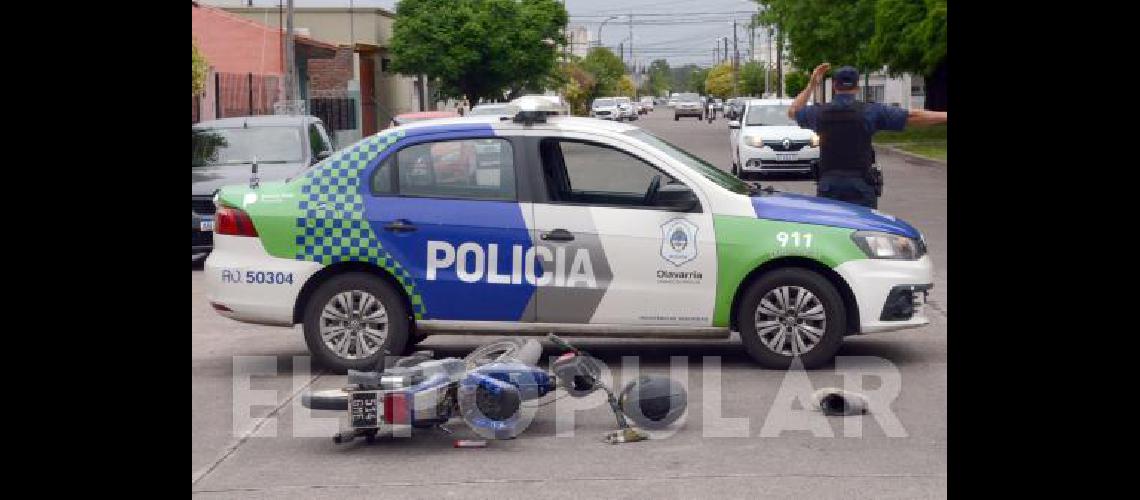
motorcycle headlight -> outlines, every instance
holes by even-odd
[[[746,145],[753,147],[763,147],[762,137],[758,135],[744,135],[743,139]]]
[[[915,260],[923,256],[926,251],[925,246],[921,240],[917,240],[903,236],[880,232],[870,231],[857,231],[850,236],[856,244],[869,258],[878,259]]]
[[[810,146],[813,147],[819,147],[819,141],[820,139],[818,135],[813,133],[810,140]]]

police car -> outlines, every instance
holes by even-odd
[[[819,138],[812,130],[801,128],[795,121],[787,116],[788,109],[792,103],[793,99],[754,99],[746,101],[740,117],[729,122],[730,134],[730,143],[733,165],[733,174],[743,178],[751,174],[761,175],[770,173],[783,174],[796,174],[813,177],[817,174],[820,155]]]
[[[482,116],[424,121],[388,129],[337,152],[294,180],[224,187],[217,195],[215,249],[204,265],[209,301],[217,312],[234,320],[287,327],[301,323],[308,347],[320,363],[337,370],[371,368],[385,351],[397,354],[431,334],[544,335],[549,332],[575,337],[664,338],[725,338],[737,330],[748,353],[764,367],[788,367],[797,356],[807,368],[829,362],[845,336],[927,325],[922,305],[932,284],[932,266],[921,232],[897,218],[852,204],[756,188],[636,126],[525,110],[514,116]]]

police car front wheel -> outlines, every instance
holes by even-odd
[[[767,368],[785,369],[798,357],[804,368],[814,368],[829,362],[834,356],[842,342],[846,324],[845,306],[837,290],[826,278],[811,270],[798,268],[786,268],[772,271],[762,276],[749,287],[737,312],[738,329],[745,349],[756,362]]]
[[[310,351],[321,365],[337,371],[373,369],[386,354],[401,355],[408,340],[409,320],[404,302],[397,291],[384,280],[367,273],[347,273],[335,276],[319,286],[306,303],[303,325],[305,339]]]

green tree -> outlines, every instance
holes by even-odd
[[[685,91],[688,92],[705,93],[705,83],[710,72],[711,68],[697,68],[690,73],[689,74],[689,80]]]
[[[631,99],[635,97],[636,87],[631,75],[626,74],[621,77],[618,82],[617,95],[622,96],[630,97]]]
[[[873,61],[868,52],[869,41],[874,32],[875,0],[852,0],[841,2],[830,0],[756,0],[766,8],[757,19],[763,24],[775,26],[785,34],[792,62],[798,68],[809,70],[823,62],[829,62],[836,66],[851,65],[863,71],[881,66]]]
[[[727,98],[731,96],[733,91],[733,70],[732,65],[728,63],[724,63],[713,68],[708,72],[703,88],[704,92],[708,95],[721,98]]]
[[[746,96],[762,96],[766,90],[765,85],[765,69],[759,62],[751,61],[742,65],[740,69],[740,94]]]
[[[195,96],[202,94],[205,87],[205,81],[208,70],[208,63],[192,40],[192,95]]]
[[[564,97],[571,106],[572,114],[583,116],[588,114],[588,108],[595,83],[594,76],[584,69],[577,60],[561,65],[561,72],[566,83],[562,88]]]
[[[874,33],[869,42],[868,51],[872,59],[887,67],[890,74],[909,73],[923,74],[926,78],[927,95],[926,104],[927,109],[945,110],[947,34],[946,0],[879,0],[875,6]]]
[[[390,47],[393,56],[391,69],[405,75],[423,74],[440,82],[441,90],[445,95],[462,95],[474,104],[481,97],[500,98],[506,89],[513,93],[542,86],[554,72],[558,53],[557,46],[566,43],[562,31],[569,17],[559,0],[400,0],[396,6],[396,15]]]
[[[618,90],[618,82],[624,74],[624,64],[612,51],[604,47],[595,47],[588,52],[582,63],[582,67],[594,76],[595,82],[591,94],[591,98],[615,94]]]
[[[648,75],[646,89],[646,93],[655,96],[661,96],[673,86],[673,77],[670,66],[666,60],[662,59],[657,59],[652,62],[648,69]]]
[[[810,80],[809,74],[804,72],[788,72],[785,76],[785,83],[787,95],[792,96],[798,95],[808,84]]]
[[[876,60],[887,66],[892,75],[907,72],[930,75],[945,58],[947,49],[946,26],[946,0],[879,0],[875,6],[874,31],[869,44],[869,53]]]

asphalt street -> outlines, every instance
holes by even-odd
[[[214,314],[205,299],[203,270],[192,270],[192,493],[203,498],[311,498],[315,497],[488,498],[756,498],[945,498],[947,481],[946,165],[880,152],[887,184],[879,209],[908,221],[924,232],[937,271],[928,314],[933,323],[921,329],[848,337],[836,366],[804,372],[765,371],[752,363],[736,338],[704,341],[594,340],[577,342],[624,377],[623,356],[637,356],[641,372],[668,373],[672,359],[686,360],[689,412],[673,435],[640,443],[609,445],[601,441],[602,434],[615,428],[613,416],[598,398],[563,399],[539,409],[531,426],[516,440],[490,442],[486,448],[454,449],[453,438],[475,438],[461,423],[451,425],[455,436],[428,429],[409,439],[390,438],[374,443],[333,444],[326,420],[324,429],[300,424],[311,418],[329,418],[336,413],[306,410],[300,406],[300,389],[341,387],[345,377],[306,370],[309,357],[299,329],[263,327],[235,322]],[[727,123],[722,117],[711,124],[691,118],[675,122],[670,108],[661,107],[634,123],[728,171],[730,166]],[[826,417],[790,402],[794,395],[829,385],[864,391],[880,406],[868,416]],[[439,357],[464,355],[488,337],[438,336],[423,343]],[[812,181],[780,180],[770,182],[780,190],[815,193]],[[888,376],[843,377],[859,368],[869,370],[886,365]],[[572,426],[561,427],[556,416],[578,406]],[[249,409],[243,404],[249,391],[256,391],[257,405]],[[546,356],[558,353],[546,342]],[[898,385],[897,396],[884,395]]]

